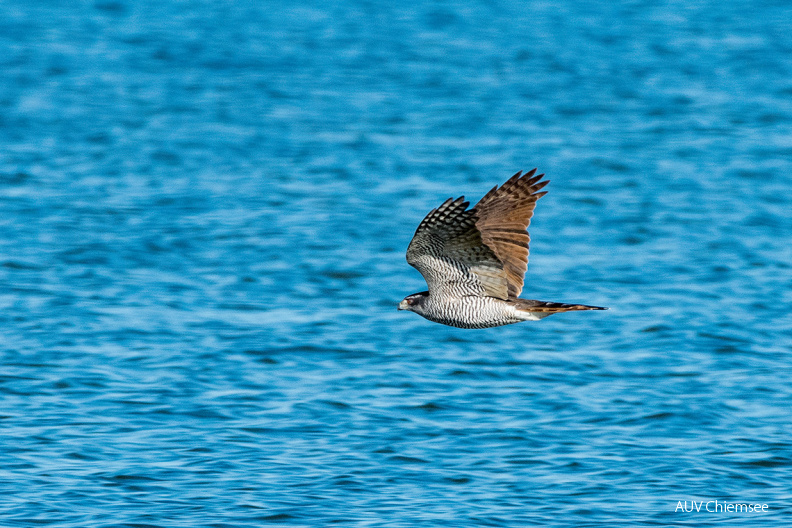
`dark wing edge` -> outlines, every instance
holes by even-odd
[[[464,200],[464,196],[456,199],[450,198],[438,207],[430,211],[419,224],[407,249],[407,262],[421,271],[416,265],[421,257],[427,256],[442,257],[445,240],[449,238],[449,228],[453,226],[455,221],[463,220],[473,226],[475,222],[472,218],[471,212],[467,210],[469,203]]]

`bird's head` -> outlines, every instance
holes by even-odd
[[[424,310],[424,303],[428,298],[429,292],[419,292],[406,297],[398,304],[398,310],[406,310],[415,312],[421,314]]]

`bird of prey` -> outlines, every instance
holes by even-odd
[[[421,272],[430,290],[410,295],[400,302],[398,309],[412,311],[431,321],[461,328],[487,328],[527,321],[535,321],[556,313],[571,311],[608,309],[603,307],[523,299],[518,297],[521,292],[528,259],[530,238],[527,231],[538,199],[547,193],[539,191],[550,181],[541,181],[544,174],[535,175],[535,169],[523,174],[519,171],[500,187],[495,186],[471,209],[463,197],[447,200],[423,219],[407,249],[407,262]]]

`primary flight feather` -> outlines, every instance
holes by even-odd
[[[399,305],[399,309],[412,311],[432,321],[461,328],[485,328],[544,318],[555,313],[570,311],[608,309],[603,307],[519,299],[528,260],[530,238],[527,231],[537,202],[547,192],[540,192],[549,182],[534,170],[523,174],[521,170],[501,186],[495,186],[471,209],[463,197],[448,200],[428,214],[419,225],[407,250],[407,262],[421,272],[430,290],[407,296]]]

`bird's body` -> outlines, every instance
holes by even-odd
[[[546,193],[539,191],[549,182],[540,181],[543,175],[534,176],[535,169],[523,175],[520,171],[499,188],[495,187],[471,210],[463,198],[448,200],[428,214],[420,224],[407,250],[407,262],[420,271],[429,286],[429,291],[408,296],[399,304],[399,309],[413,311],[432,321],[461,328],[487,328],[543,318],[558,312],[606,309],[601,307],[530,300],[519,298],[527,265],[529,238],[527,231],[537,200]]]
[[[536,320],[540,318],[531,313],[517,310],[515,305],[511,304],[507,301],[485,296],[465,295],[457,297],[428,295],[424,304],[424,310],[421,315],[431,321],[455,327],[470,329],[487,328],[515,323],[527,320]]]

